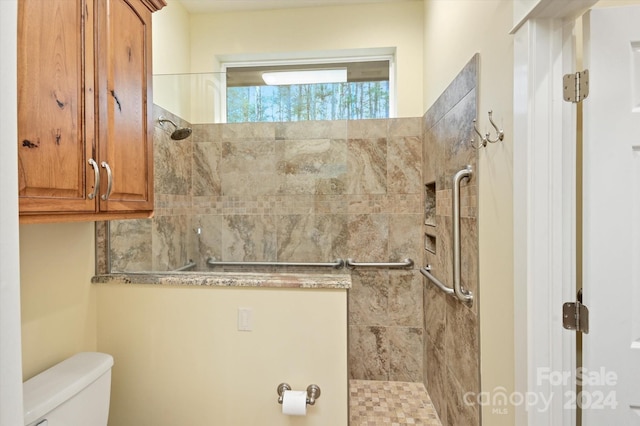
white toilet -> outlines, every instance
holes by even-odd
[[[111,370],[113,363],[113,357],[107,354],[95,352],[85,352],[74,355],[23,383],[25,426],[107,426],[110,396]]]

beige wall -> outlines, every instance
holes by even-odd
[[[113,373],[111,425],[137,425],[153,423],[157,425],[208,424],[212,419],[227,424],[258,424],[252,416],[269,419],[268,424],[347,425],[346,290],[304,290],[181,288],[165,288],[154,286],[97,286],[90,283],[94,270],[94,242],[93,223],[72,224],[21,225],[20,235],[23,381],[77,352],[98,350],[114,355],[116,363]],[[275,389],[282,380],[301,388],[315,382],[322,387],[322,398],[305,419],[282,417]],[[254,332],[237,332],[237,307],[251,307],[254,311]],[[172,414],[187,415],[178,421]]]
[[[178,0],[167,0],[167,6],[152,15],[153,70],[154,74],[164,74],[187,73],[190,71],[191,54],[190,43],[190,32],[189,28],[190,20],[190,16],[188,12]]]
[[[191,54],[190,39],[190,15],[178,0],[167,0],[167,6],[152,15],[153,23],[152,39],[153,47],[153,100],[155,104],[162,106],[176,115],[190,121],[191,117],[191,103],[192,91],[190,78],[186,76],[190,71]],[[182,74],[182,77],[176,77],[175,74]]]
[[[20,257],[23,381],[70,356],[77,352],[96,350],[97,345],[96,322],[96,292],[90,281],[94,273],[94,223],[65,224],[20,225]]]
[[[487,110],[494,110],[494,119],[505,131],[505,141],[487,146],[479,152],[479,282],[481,342],[481,364],[482,392],[489,392],[498,387],[504,387],[509,394],[514,389],[513,306],[513,239],[512,152],[513,54],[512,37],[508,34],[512,21],[512,2],[508,0],[489,0],[485,1],[463,0],[456,1],[432,0],[425,2],[425,70],[424,95],[425,107],[429,107],[475,52],[480,52],[479,93],[479,127],[482,133],[491,129],[487,116]],[[492,412],[491,407],[483,409],[483,424],[494,426],[515,424],[513,408],[507,413]]]
[[[374,4],[290,9],[271,11],[195,15],[191,17],[191,72],[211,72],[219,70],[215,55],[260,54],[273,54],[283,52],[325,51],[389,47],[396,47],[397,69],[398,117],[420,117],[424,112],[421,96],[423,80],[423,1],[413,1],[389,4]]]
[[[98,331],[100,338],[98,349],[114,355],[110,426],[156,425],[161,426],[209,424],[232,425],[277,425],[347,426],[347,360],[346,290],[229,288],[211,287],[165,287],[146,285],[98,285]],[[281,382],[287,382],[296,390],[304,390],[311,383],[319,384],[322,394],[315,406],[308,408],[306,417],[284,416],[278,403],[276,389]],[[253,312],[253,331],[237,331],[237,311],[239,307],[251,308]]]

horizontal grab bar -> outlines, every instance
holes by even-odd
[[[362,263],[356,262],[352,259],[346,259],[346,267],[350,269],[354,269],[357,267],[368,267],[391,268],[411,268],[414,264],[412,259],[408,258],[403,260],[403,262],[387,262],[389,263],[382,262]]]
[[[189,262],[183,266],[173,270],[174,272],[178,272],[187,271],[192,269],[197,265],[195,262],[191,261]]]
[[[454,289],[447,286],[440,281],[433,275],[430,272],[432,266],[428,265],[419,270],[422,275],[423,275],[437,287],[444,292],[449,295],[454,295]]]
[[[337,259],[333,262],[287,262],[265,261],[217,261],[210,257],[207,261],[208,266],[271,266],[294,267],[331,267],[336,269],[340,269],[346,266],[349,270],[358,267],[398,268],[409,268],[413,267],[414,263],[412,259],[406,259],[402,262],[384,262],[362,263],[353,261],[353,259],[348,259],[345,261],[342,259]]]
[[[209,258],[206,263],[211,266],[271,266],[312,267],[331,267],[337,269],[344,268],[345,262],[341,259],[337,259],[333,262],[287,262],[265,261],[258,261],[254,262],[250,261],[245,262],[243,261],[217,261],[211,258]]]

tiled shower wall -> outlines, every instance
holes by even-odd
[[[111,222],[110,250],[112,271],[166,271],[180,267],[191,259],[197,263],[196,271],[220,271],[205,264],[208,257],[228,261],[276,261],[323,262],[341,258],[351,258],[360,262],[400,261],[409,257],[417,263],[413,270],[360,269],[352,271],[344,269],[335,273],[351,273],[353,286],[349,293],[349,353],[350,379],[423,381],[423,286],[421,277],[417,272],[422,254],[420,238],[423,220],[422,167],[422,118],[401,119],[280,123],[194,125],[192,137],[181,141],[170,140],[171,125],[164,128],[156,122],[154,138],[155,194],[156,201],[155,218],[148,220]],[[156,106],[154,116],[164,115],[182,125],[189,124]]]
[[[479,369],[478,272],[477,185],[478,181],[477,158],[478,153],[469,142],[473,134],[473,120],[477,115],[477,83],[478,55],[475,55],[424,116],[424,162],[423,174],[427,211],[423,233],[425,246],[423,251],[425,264],[431,264],[433,274],[447,286],[452,287],[452,181],[454,174],[469,164],[473,167],[472,179],[461,181],[461,281],[464,288],[474,292],[474,301],[470,307],[447,295],[430,283],[426,284],[424,295],[425,319],[425,343],[424,350],[426,386],[443,425],[479,425],[479,406],[467,404],[463,396],[469,392],[477,396],[480,391]]]

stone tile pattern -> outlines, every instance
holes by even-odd
[[[109,221],[99,221],[95,223],[95,232],[96,254],[96,274],[104,274],[108,273],[110,269],[109,262],[109,237],[108,239],[109,231]]]
[[[168,271],[184,265],[191,259],[197,263],[195,271],[294,272],[288,268],[208,267],[207,258],[226,261],[331,261],[337,258],[351,258],[361,262],[385,262],[412,258],[417,266],[412,270],[392,270],[360,269],[352,272],[352,289],[349,294],[349,374],[352,379],[423,381],[423,285],[417,272],[422,254],[421,234],[424,202],[422,191],[422,117],[401,119],[241,124],[194,124],[192,137],[179,141],[170,140],[172,126],[155,123],[154,137],[155,195],[155,217],[147,221],[111,222],[110,247],[112,272]],[[156,106],[153,117],[162,115],[182,126],[190,125],[178,117]],[[314,272],[348,274],[346,269],[336,271],[322,269]],[[295,272],[310,272],[307,268],[295,268]]]
[[[346,274],[320,274],[316,273],[310,274],[272,273],[268,274],[260,273],[248,273],[244,272],[235,274],[231,272],[216,273],[206,272],[184,272],[182,273],[124,273],[97,275],[92,278],[92,283],[101,284],[144,284],[170,286],[197,286],[220,287],[249,287],[282,288],[329,289],[349,289],[351,285],[350,275]]]
[[[435,226],[425,225],[424,232],[435,236],[435,254],[423,249],[423,262],[432,266],[432,273],[444,283],[452,287],[452,180],[454,173],[470,164],[474,172],[472,178],[461,182],[461,279],[463,287],[472,291],[475,296],[473,305],[469,307],[443,293],[425,279],[424,304],[424,371],[425,383],[443,425],[479,425],[479,407],[464,403],[465,392],[479,393],[479,334],[478,315],[479,301],[478,273],[477,184],[478,180],[477,159],[478,151],[471,147],[469,142],[473,134],[473,119],[477,117],[477,86],[478,54],[470,61],[424,116],[424,153],[423,176],[425,185],[435,182]]]
[[[442,426],[437,414],[423,383],[390,381],[384,382],[380,381],[350,380],[349,385],[349,426],[421,425],[426,426]]]

